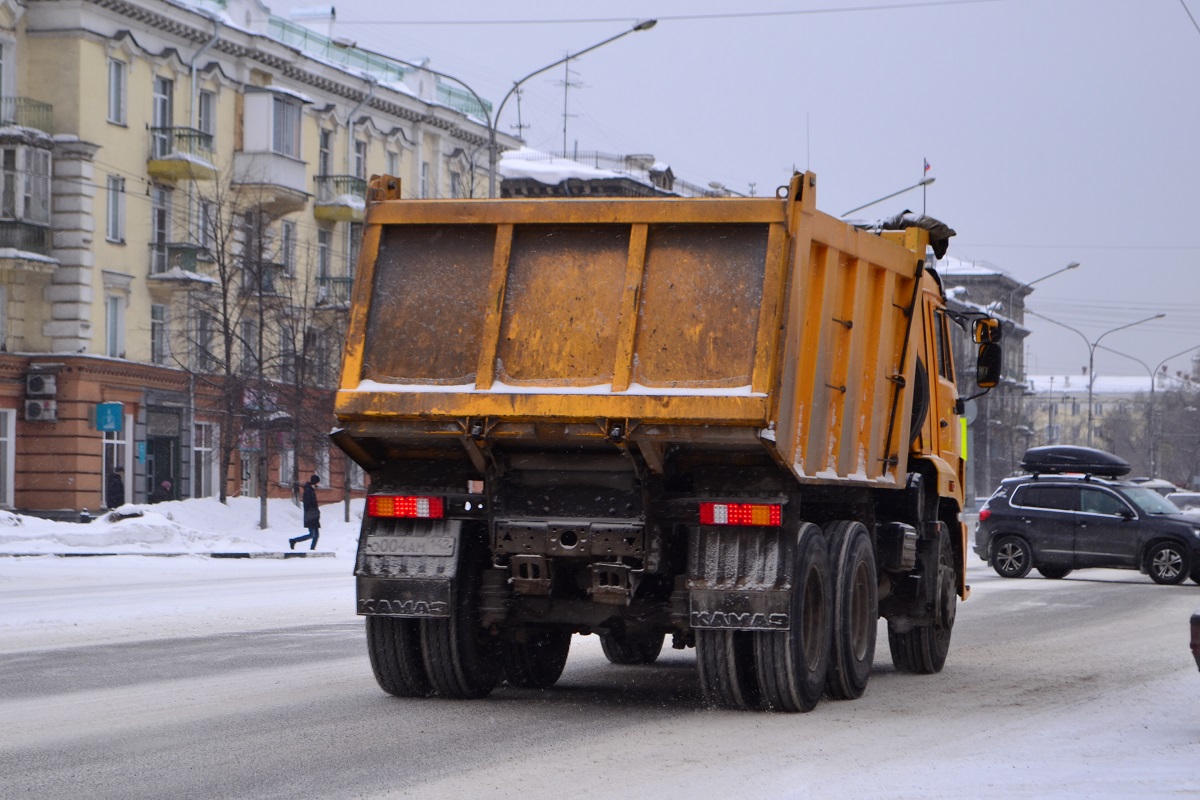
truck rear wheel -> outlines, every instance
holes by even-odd
[[[506,641],[501,644],[504,677],[507,683],[516,688],[535,689],[549,688],[557,682],[565,668],[571,641],[571,634],[564,631],[549,630],[532,632],[527,642]]]
[[[755,675],[754,656],[754,634],[750,631],[701,629],[696,631],[697,662],[702,693],[706,702],[715,706],[732,709],[751,709],[759,706],[761,696]]]
[[[658,631],[642,632],[614,631],[600,635],[600,642],[604,655],[610,663],[620,665],[642,665],[655,663],[663,647],[664,635]]]
[[[934,563],[925,566],[925,579],[935,581],[932,621],[900,633],[889,620],[888,639],[894,666],[900,671],[927,674],[939,672],[943,667],[948,653],[957,605],[957,583],[952,549],[947,526],[939,521],[937,539],[934,549],[936,556]]]
[[[851,699],[861,697],[868,683],[874,659],[878,617],[878,589],[874,551],[868,531],[862,523],[842,520],[830,523],[825,529],[828,542],[833,585],[833,608],[830,664],[826,690],[833,699]]]
[[[434,692],[423,663],[421,654],[419,620],[379,616],[367,616],[365,625],[369,657],[373,672],[379,685],[385,692],[398,697],[426,697]]]
[[[832,629],[832,585],[826,541],[820,528],[810,523],[803,523],[798,534],[795,569],[790,608],[790,629],[786,631],[758,631],[754,633],[757,674],[764,705],[770,710],[801,712],[812,710],[817,704],[826,686],[830,657],[830,644]]]
[[[421,645],[424,666],[435,692],[443,697],[465,699],[480,698],[489,695],[500,678],[500,656],[496,643],[489,640],[479,623],[479,591],[484,563],[482,542],[476,541],[464,524],[459,544],[461,555],[454,583],[453,606],[450,617],[421,619]]]

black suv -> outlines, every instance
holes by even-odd
[[[1189,577],[1200,584],[1200,518],[1186,514],[1155,491],[1118,478],[1129,471],[1129,464],[1107,452],[1082,447],[1052,446],[1029,449],[1020,465],[1029,475],[1004,480],[980,511],[973,550],[1002,577],[1021,578],[1034,567],[1046,578],[1062,578],[1076,568],[1120,568],[1141,570],[1159,584],[1179,584]]]

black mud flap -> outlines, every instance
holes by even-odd
[[[419,618],[449,617],[452,610],[453,583],[456,577],[459,552],[461,545],[461,520],[412,520],[368,519],[360,536],[355,572],[357,583],[357,613],[361,615]]]
[[[692,629],[786,630],[791,628],[790,601],[794,578],[796,538],[794,530],[777,529],[711,527],[702,526],[693,532],[689,542],[688,584],[690,605],[689,619]]]

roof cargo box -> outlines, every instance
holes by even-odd
[[[1130,464],[1120,457],[1102,450],[1080,446],[1060,445],[1051,445],[1031,448],[1026,451],[1020,464],[1021,469],[1034,474],[1082,473],[1111,478],[1117,478],[1127,474],[1131,468]]]

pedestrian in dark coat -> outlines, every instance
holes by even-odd
[[[290,549],[294,549],[296,543],[304,541],[311,540],[310,550],[315,550],[318,543],[320,523],[320,512],[315,489],[320,481],[319,475],[313,474],[304,486],[302,499],[303,515],[303,524],[308,531],[307,535],[289,539]]]
[[[123,476],[124,468],[119,465],[109,472],[106,480],[105,497],[107,509],[115,509],[125,503],[125,486]]]

